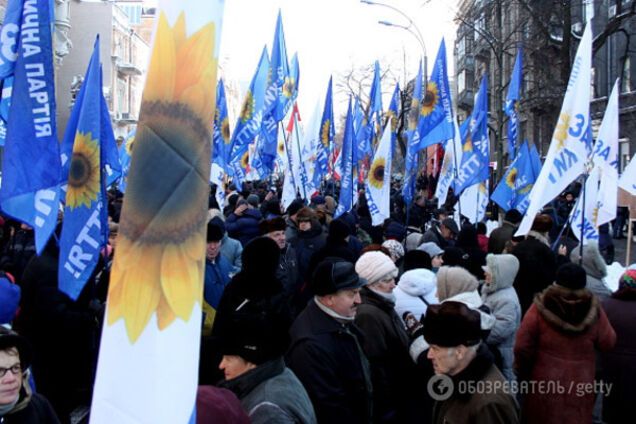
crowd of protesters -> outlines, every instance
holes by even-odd
[[[362,190],[353,211],[334,217],[337,204],[333,187],[315,195],[307,203],[298,198],[282,209],[280,187],[251,182],[239,190],[229,187],[224,208],[215,203],[213,186],[209,204],[202,313],[197,423],[559,423],[624,422],[636,400],[636,265],[632,265],[620,278],[618,291],[612,292],[604,281],[612,254],[611,241],[587,244],[582,250],[571,231],[560,231],[574,203],[570,192],[534,220],[530,233],[524,237],[513,236],[523,216],[515,210],[507,211],[500,226],[488,235],[485,224],[457,223],[450,207],[438,209],[422,189],[408,209],[398,194],[396,182],[391,203],[391,218],[374,227]],[[58,245],[53,236],[40,256],[35,255],[32,230],[5,218],[2,224],[0,302],[0,423],[56,423],[87,422],[94,380],[110,270],[116,245],[122,194],[109,193],[110,239],[92,276],[76,302],[57,289]],[[615,238],[623,235],[622,229],[612,228]]]

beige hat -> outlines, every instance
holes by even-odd
[[[391,258],[385,254],[379,251],[371,251],[363,254],[358,260],[355,265],[355,270],[361,278],[367,279],[368,284],[373,284],[385,278],[389,277],[393,278],[397,277],[398,270]]]

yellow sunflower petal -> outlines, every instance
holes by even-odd
[[[176,316],[168,304],[164,296],[161,296],[159,304],[157,308],[157,317],[158,329],[163,330],[169,326],[176,318]]]
[[[196,300],[195,295],[198,273],[196,269],[196,263],[189,259],[181,247],[173,244],[170,244],[165,247],[161,264],[161,285],[165,299],[176,316],[187,322],[190,318],[192,309]]]
[[[181,12],[178,17],[173,27],[173,34],[175,42],[175,51],[178,51],[185,44],[186,36],[186,27],[185,16],[184,12]]]
[[[113,270],[119,270],[124,271],[131,267],[139,264],[139,258],[141,251],[134,248],[135,244],[122,234],[119,234],[117,241],[117,247],[115,250],[115,254],[113,266]]]
[[[139,263],[127,270],[122,286],[122,297],[121,302],[122,314],[125,320],[129,339],[134,343],[141,334],[148,323],[152,314],[157,308],[161,296],[160,275],[161,246],[135,246],[142,251]]]
[[[143,96],[143,101],[169,100],[173,99],[174,87],[174,83],[176,72],[176,59],[175,40],[163,11],[159,17],[155,38],[154,46],[147,76],[147,80]]]
[[[113,280],[111,280],[109,286],[108,296],[107,301],[107,321],[108,325],[114,324],[118,319],[122,317],[121,304],[122,284],[113,284]]]
[[[179,99],[181,94],[185,89],[198,83],[202,76],[205,69],[209,64],[213,55],[215,39],[215,25],[210,23],[199,30],[186,40],[184,45],[179,50],[176,56],[177,64],[181,65],[177,79],[175,82],[175,98]]]
[[[184,243],[182,247],[190,259],[194,261],[202,261],[205,254],[206,245],[204,233],[200,232],[195,234],[194,234]]]

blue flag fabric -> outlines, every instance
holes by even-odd
[[[9,114],[13,84],[13,76],[1,80],[0,105],[0,146],[4,146],[6,137],[7,127],[8,122],[9,118]]]
[[[540,172],[541,165],[538,153],[534,145],[531,148],[526,140],[520,147],[518,156],[516,157],[492,194],[491,199],[506,211],[514,208],[523,214],[526,212],[529,202],[529,194]]]
[[[23,0],[9,0],[6,9],[1,30],[0,45],[0,79],[4,79],[13,75],[19,52],[18,45],[23,14]],[[37,2],[30,1],[31,7]]]
[[[338,205],[333,218],[337,218],[346,212],[350,211],[353,206],[353,160],[354,142],[353,119],[351,105],[351,99],[349,99],[348,109],[346,119],[341,153],[342,163],[341,185]]]
[[[118,150],[118,154],[121,167],[121,175],[118,186],[119,190],[123,193],[125,193],[127,184],[127,180],[131,162],[134,142],[135,137],[136,133],[136,128],[128,134],[122,143]]]
[[[226,97],[223,79],[220,79],[217,85],[216,104],[214,123],[213,140],[212,163],[216,163],[223,169],[225,169],[229,161],[230,140],[230,132]]]
[[[99,59],[99,36],[95,42],[94,49],[83,84],[84,93],[81,103],[77,101],[74,107],[78,117],[76,127],[67,130],[66,134],[74,134],[74,142],[71,156],[68,161],[67,189],[62,232],[60,240],[60,265],[58,271],[59,289],[76,301],[98,261],[101,249],[106,243],[108,227],[106,201],[106,164],[110,161],[118,162],[118,158],[111,153],[115,148],[112,132],[103,121],[102,109],[105,105],[101,87],[101,73]],[[111,168],[119,168],[118,163],[110,162]]]
[[[314,171],[313,182],[313,186],[317,188],[319,187],[323,177],[327,174],[329,165],[328,163],[332,145],[335,134],[335,129],[333,109],[332,86],[332,77],[330,77],[327,90],[320,126],[320,141],[317,145],[316,154],[316,158],[317,164]]]
[[[504,106],[504,111],[509,118],[509,121],[507,129],[508,151],[510,160],[514,159],[516,155],[516,146],[518,142],[518,116],[516,108],[519,99],[522,82],[522,70],[523,66],[522,57],[522,49],[519,47],[517,54]]]
[[[462,138],[463,150],[462,160],[458,172],[458,177],[455,182],[454,191],[458,196],[464,190],[474,184],[476,184],[488,179],[489,173],[489,151],[490,151],[487,122],[488,116],[487,76],[483,75],[479,91],[476,97],[474,109],[468,121],[468,130],[466,136]]]
[[[249,153],[248,149],[249,145],[256,137],[260,132],[263,119],[263,108],[265,101],[265,91],[267,88],[267,80],[270,67],[270,63],[268,53],[266,47],[264,47],[260,60],[243,103],[236,125],[232,134],[231,143],[229,168],[230,172],[238,186],[243,182],[248,169],[248,165]]]
[[[4,213],[34,228],[36,251],[41,252],[56,226],[59,202],[60,160],[55,117],[55,100],[53,55],[49,6],[49,0],[26,0],[24,4],[21,31],[28,25],[29,37],[20,37],[17,58],[14,71],[14,84],[3,161],[3,176],[0,191],[0,206]]]
[[[368,127],[367,131],[370,142],[371,149],[368,156],[372,156],[382,135],[382,109],[381,72],[379,63],[376,59],[375,63],[374,78],[370,93],[368,120]]]
[[[418,147],[418,151],[436,143],[444,142],[454,137],[454,128],[451,95],[448,79],[445,44],[444,39],[442,39],[435,62],[431,77],[426,86],[426,92],[421,104],[421,112],[418,128],[420,140]]]
[[[415,190],[415,174],[417,166],[417,154],[419,150],[419,146],[420,140],[419,136],[418,125],[420,118],[420,106],[422,94],[422,65],[420,60],[418,73],[415,82],[408,118],[407,138],[408,142],[405,163],[404,186],[403,184],[402,194],[405,204],[408,205],[412,202]]]
[[[282,21],[282,16],[279,9],[272,48],[271,59],[271,74],[267,93],[266,104],[271,102],[273,114],[276,121],[279,122],[284,118],[292,104],[292,98],[296,90],[296,80],[292,84],[290,73],[290,68],[288,63],[285,40]],[[269,97],[273,94],[273,97]]]
[[[397,132],[399,111],[400,97],[400,90],[399,83],[396,84],[386,115],[387,120],[386,125],[390,125],[391,131],[391,152],[394,151],[397,139]]]

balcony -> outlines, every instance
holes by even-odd
[[[468,88],[458,93],[457,98],[457,107],[464,110],[472,110],[474,102],[474,94],[472,89]]]
[[[130,76],[140,76],[143,72],[137,65],[119,60],[118,59],[115,63],[118,72],[123,75]]]
[[[475,61],[473,56],[469,54],[467,55],[459,56],[458,55],[456,64],[457,68],[457,72],[464,70],[470,71],[474,71],[474,65]]]
[[[133,124],[137,123],[137,119],[134,115],[129,112],[117,112],[115,113],[114,114],[114,119],[117,124],[122,125],[126,125]]]

